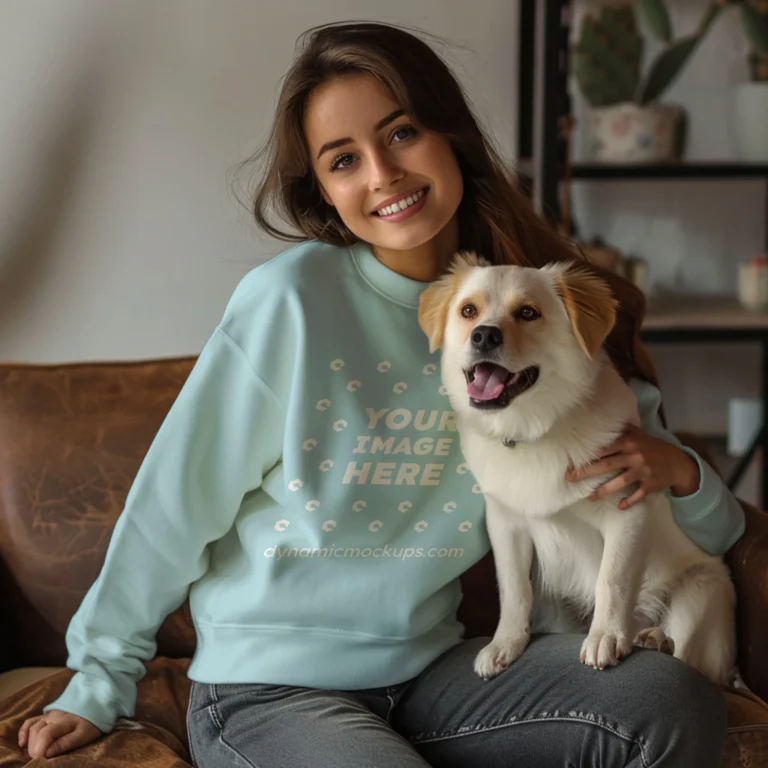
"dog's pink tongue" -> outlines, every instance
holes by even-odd
[[[492,400],[500,396],[503,391],[509,373],[506,369],[490,364],[483,363],[477,366],[475,370],[474,379],[468,383],[467,392],[472,399],[481,401]]]

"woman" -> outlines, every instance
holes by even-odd
[[[417,321],[418,296],[460,249],[474,249],[493,262],[535,266],[576,257],[572,246],[538,220],[484,137],[449,69],[425,43],[399,28],[361,22],[313,29],[283,84],[253,213],[266,233],[301,243],[252,271],[242,280],[142,464],[113,535],[103,569],[72,621],[67,638],[74,678],[62,696],[21,727],[19,740],[32,756],[60,754],[92,741],[134,711],[136,687],[162,619],[189,595],[199,643],[189,673],[193,683],[188,719],[190,751],[197,766],[543,766],[547,765],[718,766],[724,738],[724,706],[719,689],[686,665],[659,653],[639,650],[610,672],[596,673],[577,663],[581,638],[565,634],[536,638],[509,670],[487,683],[473,674],[472,661],[486,640],[464,641],[457,615],[460,575],[489,551],[482,500],[463,464],[451,411]],[[630,432],[580,475],[604,472],[607,463],[624,471],[602,491],[638,484],[644,492],[668,489],[678,523],[698,545],[721,554],[742,534],[742,510],[711,469],[663,428],[653,370],[636,337],[644,308],[642,294],[613,274],[604,274],[621,303],[620,319],[606,346],[637,394],[644,428]],[[299,234],[279,229],[275,213]]]

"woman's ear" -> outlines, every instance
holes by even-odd
[[[323,183],[318,182],[319,189],[324,201],[331,207],[335,207],[330,197],[322,184]]]

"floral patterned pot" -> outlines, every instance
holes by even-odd
[[[676,106],[655,104],[640,106],[629,102],[607,107],[590,109],[590,135],[593,160],[604,162],[630,163],[657,162],[675,159],[680,154],[678,129],[681,125],[682,111]]]

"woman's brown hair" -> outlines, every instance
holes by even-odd
[[[304,113],[309,94],[323,82],[353,74],[369,74],[383,84],[403,110],[425,129],[444,135],[451,144],[463,176],[464,194],[458,210],[461,250],[473,250],[493,263],[539,267],[551,262],[579,260],[607,281],[620,304],[617,322],[605,345],[616,367],[625,378],[634,376],[656,383],[654,368],[637,335],[646,309],[643,292],[617,274],[585,262],[576,246],[537,215],[528,199],[519,191],[515,177],[476,121],[463,90],[441,57],[418,36],[395,26],[367,21],[326,25],[309,30],[301,37],[301,50],[285,75],[270,134],[260,151],[244,165],[257,161],[263,166],[252,209],[259,228],[279,239],[298,242],[313,238],[334,245],[349,245],[359,240],[340,219],[335,209],[324,201],[315,179],[303,132]],[[287,231],[274,223],[275,217],[291,226],[296,232]]]

